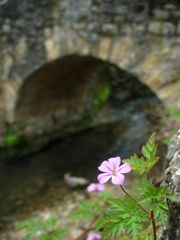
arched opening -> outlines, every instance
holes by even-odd
[[[90,83],[92,76],[97,69],[105,63],[98,59],[91,57],[81,57],[77,55],[70,55],[72,56],[67,56],[45,65],[28,77],[25,81],[20,91],[18,100],[16,108],[16,119],[21,120],[31,118],[36,118],[48,115],[54,113],[60,109],[65,105],[70,108],[76,101],[76,106],[81,103],[81,98],[83,98],[84,91]]]
[[[97,114],[101,108],[107,101],[110,97],[123,105],[128,101],[142,97],[155,97],[154,93],[135,76],[119,68],[115,65],[91,56],[69,55],[43,66],[27,78],[24,82],[19,92],[15,110],[15,127],[26,139],[28,143],[39,144],[34,148],[36,149],[53,140],[74,133],[92,126]]]

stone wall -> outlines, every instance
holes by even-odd
[[[72,54],[87,55],[91,55],[99,59],[108,61],[115,64],[125,70],[137,74],[143,83],[147,84],[157,95],[161,99],[168,104],[175,104],[179,99],[179,95],[180,83],[179,79],[180,53],[180,9],[177,1],[163,1],[131,0],[51,0],[28,0],[24,1],[18,0],[7,0],[0,3],[0,68],[0,128],[3,129],[4,121],[13,122],[15,118],[16,106],[22,86],[31,74],[42,66],[64,56]]]
[[[176,196],[176,200],[174,201],[168,201],[169,212],[169,216],[167,225],[162,229],[160,240],[179,240],[180,238],[180,129],[177,134],[174,137],[169,147],[168,152],[166,158],[167,164],[167,168],[165,172],[164,179],[164,185]]]

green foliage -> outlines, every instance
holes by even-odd
[[[88,219],[90,223],[88,231],[92,230],[98,232],[102,232],[103,239],[108,240],[115,240],[119,239],[126,240],[153,240],[152,233],[152,211],[155,218],[156,229],[158,232],[158,227],[166,222],[167,218],[167,211],[168,209],[166,199],[176,200],[175,198],[165,187],[154,184],[147,178],[147,174],[152,167],[157,161],[158,159],[156,155],[157,149],[154,136],[153,134],[142,148],[142,156],[133,155],[130,159],[126,160],[131,166],[131,168],[137,171],[141,175],[145,174],[146,178],[142,176],[137,186],[133,185],[136,198],[132,197],[128,191],[128,194],[122,186],[121,187],[125,194],[125,198],[114,197],[114,194],[105,191],[91,196],[93,197],[82,201],[70,217],[75,220],[83,220]],[[59,222],[58,220],[51,218],[46,221],[42,221],[39,217],[34,219],[23,221],[18,224],[18,227],[26,230],[26,236],[28,240],[32,239],[45,240],[58,240],[65,234],[65,230],[58,228]]]
[[[151,212],[153,211],[156,223],[157,231],[159,226],[167,221],[167,211],[168,209],[166,201],[167,198],[175,200],[174,196],[163,186],[154,186],[149,179],[142,178],[136,187],[134,184],[135,191],[137,196],[135,202],[128,194],[122,199],[116,198],[112,195],[108,195],[107,193],[101,193],[95,198],[87,200],[80,205],[76,212],[75,218],[81,219],[86,218],[96,219],[96,226],[92,228],[96,231],[102,231],[104,239],[111,240],[120,239],[125,240],[129,239],[136,240],[153,240],[152,231]],[[159,158],[156,156],[157,148],[155,141],[155,137],[153,134],[142,148],[142,156],[133,155],[131,158],[125,161],[130,164],[132,169],[137,171],[140,175],[144,174],[146,176],[149,171]]]
[[[139,185],[140,190],[143,192],[143,193],[140,199],[140,203],[144,205],[145,203],[146,208],[150,210],[150,211],[153,210],[155,215],[156,220],[160,223],[158,224],[163,224],[166,222],[167,218],[167,212],[168,208],[165,199],[169,198],[167,199],[175,200],[175,198],[165,187],[161,186],[157,187],[153,186],[153,185],[149,180],[145,179]]]
[[[70,217],[73,219],[77,220],[86,219],[94,217],[97,212],[97,202],[95,198],[94,200],[88,199],[90,200],[86,200],[80,203],[79,207],[72,213]]]
[[[24,220],[18,223],[16,226],[17,229],[25,229],[26,233],[26,236],[27,240],[37,239],[38,240],[50,240],[48,239],[55,240],[59,240],[64,236],[66,231],[64,229],[60,229],[59,226],[59,220],[58,220],[54,218],[49,218],[45,221],[44,219],[44,221],[37,217],[30,220]]]
[[[16,146],[21,142],[22,138],[17,132],[13,131],[10,131],[10,130],[6,132],[4,136],[4,141],[5,147],[11,148]]]
[[[145,173],[148,173],[153,166],[158,160],[158,157],[156,157],[157,147],[155,141],[155,135],[153,134],[148,140],[146,144],[142,147],[142,157],[138,157],[137,155],[134,155],[128,159],[123,162],[125,162],[129,163],[131,166],[132,170],[134,170],[136,171],[141,175]]]
[[[130,198],[126,197],[127,198],[121,199],[117,198],[111,199],[110,204],[109,202],[111,210],[109,211],[109,215],[107,221],[105,225],[104,235],[105,239],[113,239],[113,238],[117,239],[125,233],[125,230],[131,237],[131,239],[136,240],[140,238],[138,238],[139,232],[143,229],[144,223],[144,222],[148,221],[148,216],[145,215]]]
[[[178,118],[176,119],[180,119],[180,108],[174,107],[170,108],[168,108],[164,111],[166,112],[168,116]]]
[[[162,142],[167,145],[169,145],[172,139],[172,136],[167,136],[169,137],[165,137]]]
[[[99,215],[99,216],[103,214],[101,213],[104,212],[104,207],[110,198],[112,198],[112,194],[106,191],[102,192],[96,197],[98,198],[89,199],[85,200],[79,204],[78,208],[73,212],[70,216],[71,219],[80,220],[91,218],[92,218]],[[98,224],[100,226],[102,225],[101,220],[100,218]],[[97,226],[96,225],[97,229],[102,228]]]

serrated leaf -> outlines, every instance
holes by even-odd
[[[144,222],[148,221],[148,216],[145,216],[145,215],[133,201],[128,197],[127,197],[122,200],[118,198],[111,199],[110,203],[110,209],[108,214],[108,218],[106,223],[104,226],[104,233],[105,239],[111,239],[115,238],[116,239],[122,235],[125,231],[129,233],[133,240],[137,240],[139,238],[137,238],[139,231],[143,228]]]
[[[141,197],[140,203],[143,204],[144,204],[151,210],[153,210],[156,218],[160,223],[164,223],[166,221],[167,217],[167,212],[168,208],[165,199],[167,198],[174,199],[174,196],[163,186],[155,187],[150,181],[146,180],[144,180],[140,187],[144,193],[143,194]]]
[[[130,164],[132,170],[134,170],[138,172],[140,173],[138,174],[144,174],[142,173],[146,172],[146,165],[144,163],[145,160],[143,159],[145,158],[139,157],[138,156],[134,154],[134,155],[129,158],[129,159],[123,161]]]
[[[155,138],[154,133],[148,140],[146,144],[142,147],[142,157],[140,157],[136,155],[134,155],[128,159],[123,162],[125,162],[129,163],[131,166],[132,170],[134,170],[136,171],[141,175],[145,173],[148,173],[153,166],[158,160],[158,157],[156,157],[157,147],[155,143]]]

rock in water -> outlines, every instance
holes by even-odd
[[[71,188],[73,188],[86,187],[88,185],[89,181],[87,179],[80,177],[72,176],[68,173],[67,172],[64,176],[64,180],[67,186]]]
[[[165,172],[164,179],[164,185],[177,197],[176,201],[167,201],[170,203],[168,204],[169,210],[168,221],[167,225],[163,227],[160,238],[160,240],[180,240],[180,128],[177,134],[176,134],[171,143],[168,149],[168,152],[166,158],[168,166]]]

